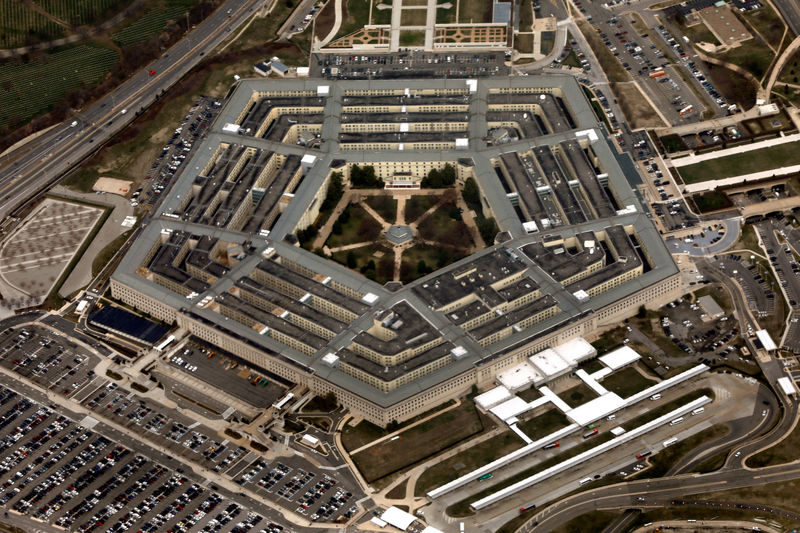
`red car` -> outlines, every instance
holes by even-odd
[[[156,70],[149,70],[149,75],[152,76],[156,74]]]

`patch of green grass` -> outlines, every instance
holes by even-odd
[[[524,443],[514,431],[507,430],[494,437],[479,443],[457,454],[426,469],[419,478],[415,487],[415,496],[424,496],[428,491],[445,484],[467,473],[504,456],[522,447]]]
[[[372,10],[372,19],[371,23],[374,25],[389,25],[391,22],[391,17],[392,9],[378,9],[376,5],[383,3],[391,6],[391,1],[375,0]]]
[[[385,429],[363,419],[360,423],[354,426],[350,425],[346,425],[342,430],[341,437],[343,445],[346,450],[354,450],[388,434]]]
[[[334,40],[359,30],[368,23],[369,17],[369,11],[370,7],[369,0],[348,0],[344,6],[345,17],[343,22],[340,27],[340,31],[336,34]],[[375,14],[378,10],[374,10]]]
[[[419,46],[424,45],[425,41],[425,31],[421,30],[401,30],[400,35],[399,41],[401,45],[408,46]]]
[[[355,243],[372,241],[376,237],[375,232],[372,227],[368,228],[366,226],[380,226],[360,205],[351,203],[347,206],[337,222],[341,227],[341,231],[338,235],[334,230],[326,241],[326,245],[332,248]],[[370,231],[363,230],[365,228],[370,229]]]
[[[533,20],[534,18],[533,5],[531,0],[521,0],[519,3],[519,24],[518,26],[520,31],[525,32],[532,31]]]
[[[426,24],[427,14],[427,9],[402,9],[401,16],[401,26],[423,26]]]
[[[556,408],[551,408],[543,413],[527,420],[518,423],[517,426],[530,438],[535,441],[569,425],[569,420],[561,411]]]
[[[680,136],[676,134],[673,134],[658,138],[660,141],[667,153],[671,153],[683,151],[688,149],[688,147],[684,142]]]
[[[126,46],[143,42],[152,36],[156,35],[176,19],[184,16],[197,4],[199,0],[161,0],[156,2],[152,2],[144,14],[128,26],[113,35],[112,39],[121,46]]]
[[[696,195],[690,197],[699,211],[703,213],[729,208],[733,206],[733,202],[729,198],[724,192],[716,191],[709,191],[704,193]]]
[[[574,50],[571,50],[567,55],[562,61],[562,65],[578,68],[583,68]]]
[[[800,458],[800,424],[798,424],[789,435],[777,444],[750,457],[746,461],[746,465],[751,468],[758,468],[791,462]]]
[[[701,182],[714,179],[719,179],[752,173],[771,169],[775,169],[797,163],[800,150],[800,141],[797,141],[732,155],[721,157],[682,167],[678,169],[683,181],[688,184]]]
[[[405,202],[404,211],[404,219],[407,224],[417,221],[418,218],[437,203],[440,197],[432,195],[414,195]]]
[[[603,354],[622,344],[622,340],[626,335],[626,330],[623,326],[619,326],[603,333],[598,339],[591,343],[593,347],[597,350],[598,354]]]
[[[607,511],[593,511],[579,516],[567,522],[552,530],[553,533],[581,533],[591,531],[602,531],[618,517],[619,513]]]
[[[0,0],[0,48],[4,49],[20,47],[27,44],[34,44],[40,42],[51,41],[64,35],[64,29],[58,24],[24,3],[16,0]]]
[[[778,50],[785,30],[785,26],[781,19],[773,9],[770,4],[763,4],[759,9],[743,12],[742,17],[755,28],[772,48]],[[791,31],[788,37],[790,41],[792,37]]]
[[[631,77],[619,61],[602,41],[589,22],[579,19],[577,22],[579,29],[589,43],[592,49],[596,54],[602,68],[611,82],[621,82],[630,81]]]
[[[459,0],[459,18],[458,22],[467,23],[478,23],[491,22],[492,18],[492,3],[484,0]]]
[[[451,2],[451,7],[447,8],[437,7],[436,16],[436,24],[445,24],[454,23],[456,20],[456,6],[455,2]]]
[[[97,169],[83,167],[73,172],[60,182],[60,184],[71,189],[79,192],[88,193],[92,191],[92,187],[99,177],[99,173]]]
[[[471,402],[464,402],[459,406],[400,433],[398,439],[384,441],[351,456],[353,461],[359,469],[367,482],[371,483],[390,474],[404,469],[468,438],[484,430],[484,425],[479,414]]]
[[[91,271],[93,277],[97,276],[126,242],[133,230],[129,230],[116,238],[104,247],[93,259]]]
[[[674,444],[650,457],[649,461],[652,466],[629,478],[658,478],[667,474],[671,467],[691,452],[714,441],[721,439],[729,433],[730,429],[725,424],[717,424]]]
[[[423,220],[418,223],[418,234],[423,239],[462,248],[467,248],[474,245],[470,231],[462,219],[457,207],[453,204],[448,202],[441,205]]]
[[[700,22],[691,26],[682,26],[681,29],[686,36],[693,42],[697,43],[701,42],[710,43],[716,45],[720,45],[720,42],[703,22]]]
[[[774,58],[775,54],[758,36],[754,36],[753,39],[747,41],[744,45],[731,49],[723,54],[716,55],[719,58],[739,66],[752,74],[756,79],[761,80],[767,71]]]
[[[394,223],[396,219],[398,201],[388,194],[386,195],[368,196],[364,198],[364,201],[382,217],[387,223],[392,224]]]
[[[617,394],[623,398],[627,398],[655,384],[656,382],[643,376],[633,365],[613,373],[604,378],[601,382],[602,386],[608,390]]]

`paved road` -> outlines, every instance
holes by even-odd
[[[800,35],[800,0],[776,0],[773,2],[778,9],[790,28],[796,35]]]
[[[692,256],[713,256],[726,250],[732,246],[738,239],[740,234],[738,219],[729,219],[724,221],[725,227],[725,231],[720,240],[714,243],[711,242],[714,238],[719,237],[719,232],[697,229],[697,234],[693,236],[691,242],[685,243],[685,237],[679,238],[672,238],[667,240],[667,246],[671,253],[686,253]],[[705,233],[705,238],[700,235],[701,231]]]
[[[89,155],[133,120],[138,112],[155,101],[156,97],[168,89],[193,67],[231,32],[247,20],[254,10],[270,0],[228,0],[195,29],[158,59],[134,75],[113,92],[38,138],[0,158],[0,219],[12,213],[22,203],[43,189]],[[148,74],[154,70],[157,74]]]

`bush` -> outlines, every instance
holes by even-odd
[[[421,186],[424,188],[443,188],[452,187],[455,183],[456,176],[455,169],[452,165],[446,164],[442,170],[432,169],[425,178],[421,181]]]
[[[237,432],[230,429],[231,428],[226,428],[224,431],[225,435],[233,439],[241,439],[242,435]]]
[[[323,211],[330,210],[334,208],[342,197],[344,193],[344,186],[341,172],[334,172],[331,176],[326,193],[326,196],[319,210]]]
[[[490,246],[494,244],[494,239],[499,231],[496,221],[493,217],[487,218],[481,214],[476,219],[476,223],[479,231],[486,245]]]
[[[482,213],[482,208],[480,198],[480,191],[476,181],[474,178],[470,177],[465,181],[462,193],[463,198],[468,207],[478,213]]]
[[[377,177],[373,166],[360,167],[354,164],[350,171],[350,181],[353,188],[383,188],[384,184],[383,180]]]

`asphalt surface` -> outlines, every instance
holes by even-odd
[[[796,0],[775,0],[774,4],[778,9],[790,28],[796,35],[800,35],[800,1]]]
[[[114,91],[36,139],[0,158],[0,220],[13,212],[17,207],[68,171],[126,126],[140,112],[202,60],[205,55],[252,15],[254,10],[264,4],[266,0],[228,0],[184,38],[164,53],[164,55],[138,72]],[[151,77],[149,71],[156,71]]]

